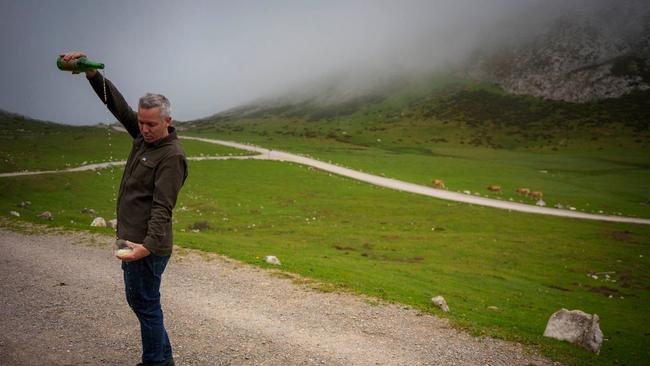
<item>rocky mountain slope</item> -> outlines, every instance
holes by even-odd
[[[551,17],[526,29],[526,35],[510,34],[495,42],[481,42],[469,48],[474,50],[469,57],[446,68],[432,68],[429,74],[413,74],[407,70],[367,75],[361,70],[343,72],[337,75],[329,75],[283,95],[270,96],[202,119],[196,122],[215,120],[276,116],[289,118],[306,116],[311,120],[335,118],[352,114],[366,107],[380,104],[389,99],[410,99],[410,105],[421,104],[422,99],[436,99],[441,89],[434,83],[455,84],[473,82],[496,84],[508,94],[534,96],[550,100],[582,103],[618,99],[625,95],[627,99],[622,104],[627,105],[643,99],[650,90],[650,1],[630,0],[624,3],[600,2],[588,14],[585,10]],[[504,30],[486,29],[485,33],[489,36]],[[516,29],[523,30],[520,24]],[[508,34],[517,32],[512,30]]]
[[[568,14],[554,21],[535,37],[519,44],[501,48],[488,52],[484,52],[473,60],[466,73],[470,77],[476,80],[493,82],[499,85],[506,91],[513,94],[530,95],[556,100],[575,102],[584,102],[607,98],[616,98],[636,90],[646,90],[650,88],[650,6],[645,6],[649,9],[642,15],[634,14],[606,19],[613,14],[604,10],[592,17],[578,17],[572,14]]]

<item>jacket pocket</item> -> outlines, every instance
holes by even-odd
[[[137,163],[136,167],[133,171],[132,178],[137,181],[148,186],[153,187],[155,173],[155,169],[158,162],[144,158],[140,158]]]

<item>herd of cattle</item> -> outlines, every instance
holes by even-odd
[[[514,191],[518,194],[538,200],[542,199],[544,193],[540,191],[532,191],[528,188],[518,188]],[[487,185],[487,190],[494,193],[502,193],[502,187],[499,185]],[[445,185],[443,180],[439,179],[433,179],[432,183],[434,187],[441,189],[446,189]]]

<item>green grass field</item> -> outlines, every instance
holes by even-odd
[[[426,89],[418,83],[375,103],[363,104],[355,110],[342,114],[330,111],[328,117],[314,118],[314,114],[323,115],[319,108],[263,112],[254,115],[217,117],[187,124],[187,134],[248,142],[266,147],[303,154],[360,170],[420,184],[431,184],[433,179],[442,179],[449,190],[477,192],[490,197],[535,203],[514,193],[519,186],[542,192],[547,206],[558,204],[585,212],[650,218],[650,92],[614,100],[584,104],[544,101],[531,97],[509,96],[490,86],[446,80]],[[493,184],[502,186],[503,194],[493,195],[485,188]]]
[[[540,151],[495,149],[454,144],[436,144],[422,149],[374,145],[365,146],[352,143],[333,141],[327,139],[291,137],[280,139],[243,134],[228,134],[206,130],[199,135],[248,142],[271,148],[298,153],[378,175],[382,175],[424,185],[431,185],[432,179],[443,179],[448,190],[461,192],[466,190],[494,198],[509,199],[534,204],[534,200],[519,196],[514,192],[517,188],[524,187],[543,192],[546,204],[551,207],[558,203],[565,207],[571,206],[583,212],[613,214],[650,218],[650,205],[646,204],[650,196],[650,168],[650,151],[631,150],[615,147],[609,148],[607,152],[579,150],[565,151]],[[492,184],[501,185],[503,194],[495,194],[488,191],[487,186]],[[191,130],[188,134],[200,136]]]
[[[86,164],[127,159],[131,144],[131,140],[128,134],[99,127],[77,126],[69,126],[50,123],[37,122],[20,118],[0,118],[0,172],[10,172],[26,170],[39,170],[62,169]],[[212,155],[240,155],[248,153],[237,149],[191,141],[183,141],[187,156]]]
[[[242,261],[265,267],[264,255],[277,255],[283,262],[282,269],[321,281],[331,290],[348,290],[410,305],[427,312],[438,313],[429,303],[431,296],[444,295],[453,310],[447,316],[460,326],[476,334],[496,336],[538,346],[548,355],[571,364],[640,364],[648,357],[647,320],[650,227],[553,218],[452,203],[376,187],[295,165],[262,161],[190,162],[190,178],[183,190],[175,212],[175,238],[179,245],[224,254]],[[0,180],[0,210],[19,210],[22,220],[41,222],[35,215],[49,209],[56,217],[49,225],[86,230],[92,218],[79,210],[90,206],[109,218],[113,211],[112,178],[107,174],[82,172],[42,176],[7,178]],[[562,307],[599,314],[606,340],[600,355],[596,356],[570,345],[541,337],[548,317]],[[596,281],[587,274],[613,271],[608,281],[601,275]],[[210,228],[192,232],[193,225],[204,221]],[[16,207],[24,199],[33,203],[29,210]],[[109,234],[109,229],[92,229]],[[498,311],[489,310],[488,306],[498,306]]]

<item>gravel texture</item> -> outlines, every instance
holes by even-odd
[[[373,305],[362,297],[343,293],[326,293],[313,290],[276,271],[256,268],[218,255],[177,248],[163,277],[162,300],[177,365],[531,365],[554,365],[551,361],[529,353],[520,345],[488,338],[477,338],[452,328],[447,320],[425,314],[401,305]],[[124,299],[120,263],[113,255],[111,237],[79,233],[26,234],[0,229],[0,330],[0,365],[132,365],[140,361],[139,326]]]

